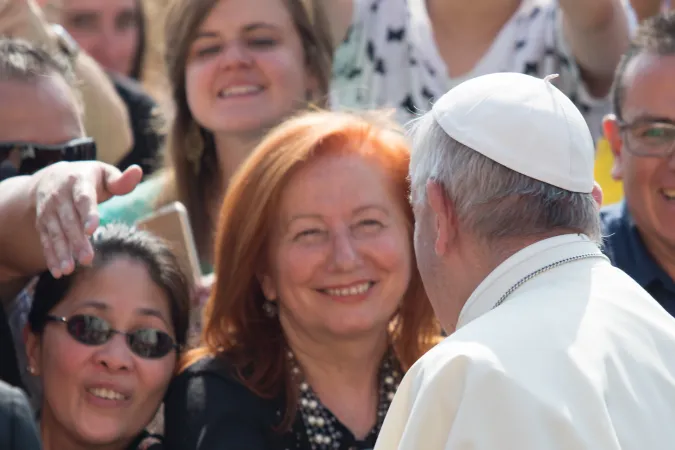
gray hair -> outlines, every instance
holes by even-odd
[[[521,237],[546,233],[559,229],[575,230],[600,243],[601,236],[598,206],[591,194],[570,192],[521,174],[499,164],[448,136],[438,124],[430,112],[411,123],[409,134],[413,147],[410,166],[411,190],[411,201],[415,204],[424,203],[426,196],[426,182],[432,180],[442,185],[449,199],[453,202],[459,221],[479,237],[489,242],[502,238]]]
[[[24,40],[2,37],[0,41],[0,80],[25,81],[30,81],[55,74],[60,76],[72,87],[76,85],[74,71],[72,66],[66,58],[58,53],[36,45]]]

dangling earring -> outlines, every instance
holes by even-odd
[[[271,319],[275,317],[278,313],[278,307],[275,302],[267,300],[266,299],[262,306],[262,308],[266,316]]]
[[[201,163],[204,150],[204,141],[202,137],[200,128],[196,123],[192,123],[186,137],[186,158],[192,166],[194,174],[199,175],[201,168]]]

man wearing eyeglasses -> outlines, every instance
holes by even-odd
[[[74,85],[74,76],[69,63],[56,54],[51,54],[21,40],[0,39],[0,124],[0,179],[16,175],[28,175],[55,162],[64,161],[90,160],[96,158],[96,148],[93,140],[83,136],[82,110]]]
[[[675,316],[675,11],[650,18],[640,26],[627,53],[617,69],[614,85],[614,114],[606,117],[603,124],[605,134],[612,148],[615,158],[612,174],[615,179],[623,181],[625,198],[622,203],[603,208],[601,215],[604,228],[606,252],[616,266],[623,270],[645,288],[671,315]]]
[[[93,160],[96,156],[96,149],[93,139],[85,137],[82,116],[82,107],[74,86],[75,78],[70,64],[61,55],[43,50],[25,41],[12,39],[0,39],[0,180],[18,175],[30,175],[59,161],[72,161]],[[25,355],[21,348],[20,327],[16,326],[15,338],[8,337],[8,326],[21,321],[30,305],[28,295],[14,296],[24,287],[27,280],[18,278],[11,284],[0,287],[0,362],[2,375],[12,366],[13,359],[17,360],[20,368],[25,366]],[[22,248],[10,248],[4,245],[0,251],[17,260],[25,257],[28,247],[24,241]],[[10,382],[20,384],[16,371],[12,371]],[[13,340],[19,348],[14,353],[10,344]]]

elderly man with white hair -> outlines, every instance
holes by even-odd
[[[442,97],[412,128],[411,195],[416,217],[415,248],[419,269],[438,318],[450,336],[418,361],[405,376],[387,415],[375,450],[620,450],[671,450],[675,443],[675,320],[631,278],[611,265],[599,248],[600,228],[593,176],[594,149],[590,133],[578,109],[547,79],[543,80],[520,74],[503,73],[483,76],[463,83]]]

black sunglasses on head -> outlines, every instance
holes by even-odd
[[[44,145],[26,142],[0,142],[0,161],[8,158],[11,151],[16,150],[19,152],[20,164],[17,175],[30,175],[54,163],[64,161],[71,162],[91,160],[96,160],[96,145],[93,139],[88,137],[75,139],[62,144],[52,145]]]
[[[172,351],[180,348],[169,334],[163,331],[150,328],[138,329],[131,332],[124,332],[113,329],[111,325],[103,319],[92,315],[75,315],[69,318],[47,315],[47,320],[65,324],[68,332],[76,341],[89,346],[99,346],[105,344],[116,334],[120,334],[126,337],[127,344],[132,352],[141,358],[150,359],[162,358]]]

